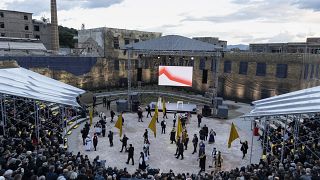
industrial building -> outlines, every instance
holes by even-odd
[[[313,38],[308,38],[307,37],[306,42],[298,42],[278,43],[268,43],[250,44],[249,46],[250,52],[269,53],[303,53],[320,54],[320,39],[319,37],[315,37]]]
[[[39,42],[43,44],[47,50],[53,50],[52,45],[51,37],[52,37],[51,33],[52,25],[48,20],[44,19],[40,20],[36,20],[32,18],[32,13],[15,11],[5,10],[0,10],[0,36],[5,38],[6,40],[11,41],[8,39],[12,38],[12,41],[19,39],[20,42],[24,40],[27,42],[30,41],[36,41],[33,39],[39,40]]]

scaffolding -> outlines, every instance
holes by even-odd
[[[211,44],[195,40],[180,36],[171,35],[169,36],[164,36],[159,38],[127,45],[122,48],[126,52],[128,59],[128,108],[131,112],[132,104],[131,94],[132,92],[131,81],[132,75],[131,60],[131,54],[135,53],[139,55],[139,67],[141,67],[141,61],[140,63],[141,56],[183,56],[198,57],[209,56],[213,58],[216,62],[215,69],[217,70],[213,72],[214,82],[213,80],[213,91],[208,93],[212,93],[212,98],[211,102],[214,103],[214,108],[217,108],[216,103],[213,99],[217,96],[218,86],[218,76],[219,76],[218,72],[219,62],[222,55],[223,50],[221,47],[217,47]],[[138,82],[138,89],[141,90],[141,82]]]
[[[257,116],[252,116],[242,117],[246,120],[250,120],[252,125],[252,130],[257,127],[261,131],[260,135],[261,143],[263,151],[263,156],[270,155],[268,154],[274,155],[274,151],[281,150],[279,153],[280,154],[279,158],[280,162],[284,161],[286,153],[287,152],[295,154],[302,150],[308,150],[312,155],[314,159],[320,159],[319,154],[315,151],[315,147],[309,147],[310,140],[303,140],[307,136],[316,136],[315,140],[320,139],[319,135],[315,133],[306,135],[300,135],[300,125],[307,125],[307,123],[320,123],[320,117],[318,113],[301,113],[299,114],[285,114],[279,115]],[[250,155],[250,164],[252,157],[253,135],[252,132],[251,148]],[[275,136],[274,132],[277,132],[277,130],[281,130],[281,137]],[[307,118],[311,122],[305,122]]]

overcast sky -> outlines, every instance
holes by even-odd
[[[107,27],[132,29],[139,30],[161,32],[165,35],[172,34],[177,34],[189,37],[202,36],[211,36],[218,37],[223,40],[227,40],[229,44],[237,44],[241,43],[245,44],[263,42],[272,42],[305,41],[306,37],[320,36],[320,0],[57,0],[58,6],[58,17],[59,25],[80,29],[82,23],[86,28]],[[34,13],[34,18],[39,18],[43,16],[50,18],[50,0],[0,0],[0,9],[23,11]]]

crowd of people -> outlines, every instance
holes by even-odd
[[[209,162],[209,167],[221,168],[223,164],[222,153],[215,148],[210,152],[205,152],[205,142],[214,143],[216,134],[212,129],[208,132],[209,128],[205,125],[201,127],[201,114],[197,115],[200,130],[198,134],[194,134],[192,139],[193,153],[198,153],[200,173],[196,174],[185,173],[163,172],[159,169],[152,169],[147,163],[150,153],[149,149],[148,130],[143,134],[144,141],[143,152],[137,153],[140,155],[137,169],[135,173],[129,173],[126,168],[120,169],[116,167],[110,167],[98,156],[91,162],[87,156],[80,153],[75,154],[67,151],[65,147],[65,141],[63,135],[63,127],[65,123],[61,122],[61,114],[52,112],[48,104],[39,110],[41,124],[35,127],[34,113],[35,109],[34,101],[24,100],[9,101],[5,103],[7,120],[5,126],[1,128],[0,147],[0,179],[19,180],[56,180],[73,179],[86,180],[100,180],[104,179],[117,180],[121,178],[154,179],[250,179],[265,180],[282,179],[286,180],[292,179],[313,180],[320,179],[320,144],[319,140],[320,125],[318,116],[303,119],[298,125],[294,122],[288,123],[287,127],[279,126],[275,128],[270,128],[261,135],[260,141],[265,143],[267,138],[269,140],[263,155],[258,164],[252,164],[227,171],[214,171],[206,173],[206,162]],[[176,122],[169,136],[171,143],[175,143],[177,147],[176,158],[183,158],[183,151],[188,148],[189,136],[185,127],[180,138],[176,137]],[[92,146],[95,151],[98,147],[98,133],[92,139],[89,134],[90,128],[88,122],[81,131],[84,146]],[[124,135],[121,140],[122,144],[121,152],[128,151],[128,163],[134,164],[134,147],[128,143],[129,138]],[[100,136],[105,136],[105,130],[104,126],[105,115],[100,114],[101,121],[95,123],[95,129],[100,128]],[[241,149],[244,159],[248,149],[248,141],[243,141]],[[109,131],[108,135],[110,146],[113,146],[113,132]],[[164,119],[161,123],[164,135],[167,124]],[[70,109],[67,113],[69,117],[75,116],[76,112]],[[283,161],[281,162],[282,147],[283,137],[285,141],[283,156]],[[110,109],[110,103],[103,100],[103,104]],[[206,154],[211,155],[212,159],[207,158]],[[188,126],[185,120],[184,127]],[[295,132],[298,126],[299,131]]]

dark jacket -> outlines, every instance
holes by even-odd
[[[98,142],[98,138],[99,137],[95,136],[93,138],[93,145],[96,146],[97,146]]]
[[[134,153],[134,147],[129,147],[128,151],[128,155],[131,157],[133,157]]]
[[[171,141],[175,141],[175,139],[176,131],[171,131],[170,135],[170,139]]]
[[[123,145],[127,145],[127,142],[129,138],[125,137],[124,136],[122,140],[121,140]]]
[[[194,136],[193,141],[192,139],[193,144],[198,144],[198,137],[196,136]]]

